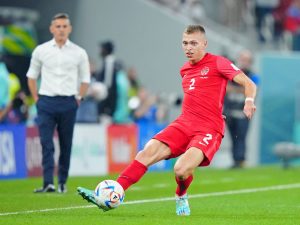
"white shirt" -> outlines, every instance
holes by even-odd
[[[107,56],[106,56],[104,61],[105,65],[105,74],[104,78],[105,76],[104,82],[107,88],[111,87],[112,83],[114,65],[115,61],[115,56],[113,55],[109,55]]]
[[[78,94],[78,88],[80,83],[90,83],[90,73],[88,57],[86,51],[69,40],[60,48],[56,43],[54,39],[53,39],[36,47],[32,54],[32,56],[29,69],[26,76],[35,80],[41,76],[41,84],[38,93],[42,95],[51,96],[69,96]]]

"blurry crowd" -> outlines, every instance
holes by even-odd
[[[256,0],[255,8],[256,28],[258,36],[258,40],[263,43],[269,40],[274,42],[276,44],[283,42],[287,45],[289,49],[296,51],[300,50],[300,0]],[[270,34],[268,39],[268,30]]]
[[[256,39],[258,43],[263,44],[271,43],[274,48],[277,49],[283,48],[296,51],[300,50],[300,0],[216,0],[212,1],[204,0],[152,0],[171,9],[175,12],[189,17],[199,23],[204,22],[208,18],[213,21],[239,33],[253,33],[253,28],[256,35]]]
[[[94,63],[90,62],[92,79],[87,94],[79,107],[77,114],[77,122],[84,123],[111,122],[117,124],[123,124],[145,120],[153,122],[167,122],[168,118],[168,109],[167,102],[162,100],[158,95],[153,93],[145,86],[140,83],[137,69],[133,66],[127,67],[122,60],[116,57],[115,52],[115,46],[113,42],[110,40],[99,43],[99,55],[102,61],[100,69],[95,68]]]
[[[32,105],[32,101],[30,101],[30,97],[27,96],[23,89],[22,91],[20,80],[17,75],[13,73],[5,57],[1,55],[0,62],[0,124],[12,124],[25,123],[29,117],[29,110]]]
[[[93,60],[90,60],[91,82],[86,95],[80,104],[77,113],[76,122],[81,123],[108,123],[123,124],[144,121],[162,123],[166,123],[168,119],[170,107],[169,100],[161,95],[154,93],[140,82],[137,69],[134,66],[128,67],[115,55],[115,46],[113,41],[110,40],[99,43],[99,56],[101,60],[101,67],[97,69]],[[18,76],[11,71],[4,55],[0,61],[0,124],[12,124],[25,123],[33,126],[36,122],[36,107],[30,95],[25,93],[21,86]]]
[[[143,120],[158,122],[169,122],[170,109],[174,106],[180,104],[180,99],[174,99],[170,100],[169,96],[151,92],[151,89],[143,84],[139,79],[139,71],[133,66],[128,66],[120,59],[115,55],[115,46],[113,40],[109,40],[99,43],[99,57],[101,61],[101,67],[97,68],[93,59],[90,59],[91,78],[92,81],[88,91],[77,112],[77,123],[95,123],[110,122],[119,124],[137,122]],[[217,22],[241,33],[252,23],[255,29],[258,42],[262,43],[271,42],[276,44],[282,41],[289,41],[292,50],[300,50],[300,0],[216,0],[212,1],[200,0],[152,0],[170,8],[176,12],[191,17],[195,22],[199,23],[209,17]],[[0,59],[0,124],[7,124],[26,123],[31,125],[36,123],[36,110],[35,105],[24,85],[24,80],[19,81],[23,75],[13,70],[13,66],[17,65],[9,62],[4,54]]]

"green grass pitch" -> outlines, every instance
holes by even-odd
[[[124,204],[118,208],[104,213],[95,206],[87,203],[76,192],[76,187],[81,186],[93,189],[102,179],[115,179],[118,175],[102,177],[70,177],[68,184],[68,193],[64,194],[53,193],[45,194],[33,194],[32,190],[41,184],[41,178],[0,181],[0,225],[57,225],[61,224],[80,225],[86,224],[90,225],[97,224],[147,225],[157,224],[161,225],[186,224],[211,225],[300,225],[300,167],[295,166],[285,170],[276,166],[259,167],[240,170],[233,170],[206,168],[197,169],[194,179],[188,193],[190,197],[191,216],[187,217],[176,216],[175,211],[174,191],[176,187],[173,172],[152,172],[145,175],[140,182],[131,187],[126,193]]]

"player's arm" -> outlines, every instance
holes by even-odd
[[[227,86],[226,90],[227,88],[227,93],[244,93],[244,88],[241,86],[235,85],[231,82],[228,82]]]
[[[244,86],[245,101],[244,110],[243,110],[248,119],[251,119],[253,115],[256,110],[256,107],[254,102],[256,95],[256,86],[253,81],[242,72],[241,72],[233,78],[233,81],[242,86],[243,88]]]

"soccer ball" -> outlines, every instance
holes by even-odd
[[[95,199],[97,203],[97,204],[101,205],[104,210],[108,210],[113,209],[117,207],[123,202],[125,194],[123,189],[121,185],[117,182],[113,180],[105,180],[101,182],[100,182],[95,189]]]

